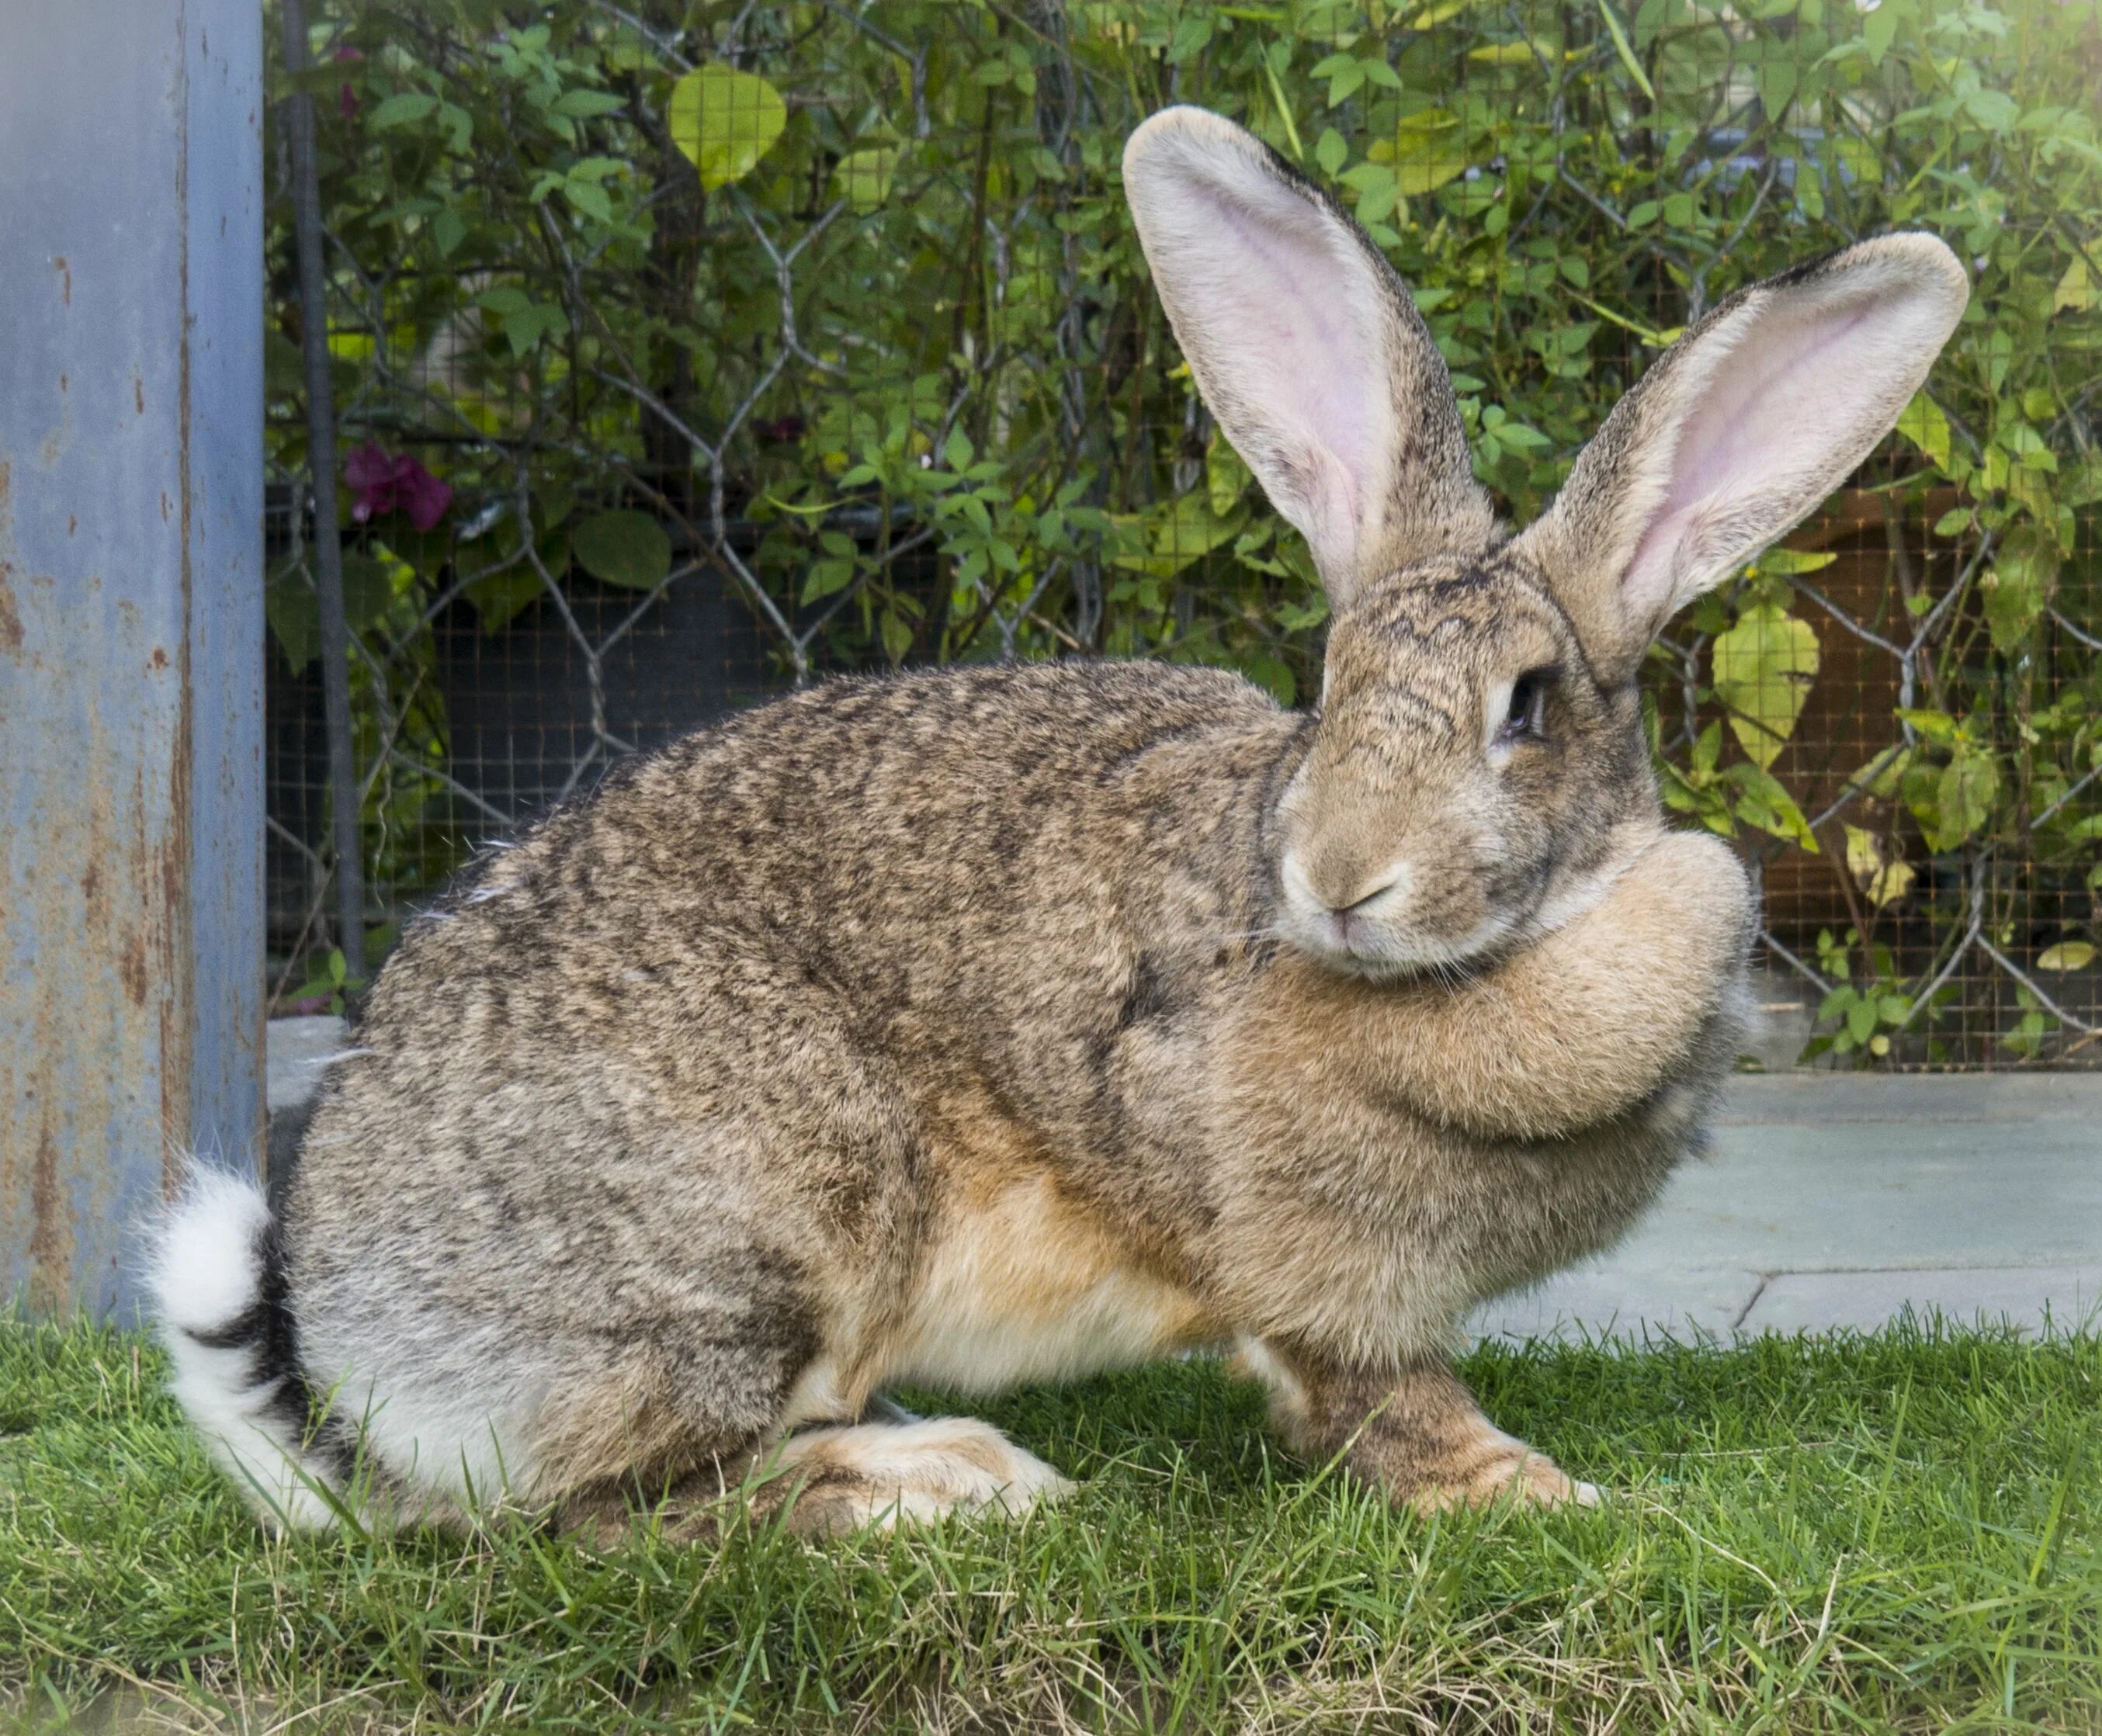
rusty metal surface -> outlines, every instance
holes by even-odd
[[[0,65],[0,1302],[19,1294],[35,1309],[126,1313],[136,1298],[137,1230],[188,1149],[252,1166],[261,1132],[261,16],[254,0],[69,0],[13,19]]]

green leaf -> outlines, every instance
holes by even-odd
[[[1911,865],[1886,857],[1881,840],[1865,829],[1848,823],[1843,826],[1847,866],[1871,902],[1880,908],[1903,897],[1916,877]]]
[[[1333,108],[1338,106],[1363,86],[1365,78],[1364,68],[1354,56],[1339,55],[1323,63],[1323,66],[1333,66],[1334,69],[1327,74],[1329,82],[1329,107]],[[1320,69],[1316,68],[1316,76],[1323,76]]]
[[[411,92],[397,95],[384,100],[374,111],[370,123],[375,130],[383,130],[407,125],[427,117],[438,108],[437,98],[425,93]]]
[[[1756,565],[1762,573],[1786,575],[1801,574],[1818,571],[1834,564],[1838,556],[1829,551],[1806,551],[1777,547],[1768,550],[1759,556]]]
[[[345,550],[342,558],[342,581],[346,624],[353,633],[363,633],[379,622],[397,596],[396,581],[397,572],[407,578],[406,565],[396,559]]]
[[[1149,553],[1120,555],[1111,563],[1118,568],[1160,578],[1171,578],[1204,555],[1233,539],[1241,527],[1243,515],[1215,516],[1206,490],[1196,490],[1150,511],[1140,522],[1151,534],[1148,538]]]
[[[1857,1045],[1867,1043],[1875,1032],[1878,1021],[1878,1009],[1874,1001],[1858,999],[1847,1008],[1846,1021],[1848,1032]]]
[[[549,113],[570,118],[589,118],[615,112],[625,107],[625,99],[610,92],[579,88],[566,92],[552,104]]]
[[[492,634],[500,631],[543,593],[543,583],[537,571],[528,564],[477,580],[467,587],[466,595],[476,608],[482,631]]]
[[[1895,710],[1894,715],[1931,742],[1943,745],[1953,745],[1963,738],[1962,725],[1958,720],[1939,711],[1900,707]]]
[[[1767,121],[1779,122],[1793,100],[1798,86],[1798,68],[1785,46],[1777,43],[1773,46],[1777,51],[1769,52],[1759,63],[1754,72],[1754,84]]]
[[[1224,520],[1242,498],[1253,475],[1230,443],[1216,430],[1206,450],[1206,497],[1213,514],[1220,520]]]
[[[1404,29],[1417,31],[1425,31],[1477,6],[1485,3],[1485,0],[1433,0],[1433,3],[1426,6],[1408,17],[1404,22]]]
[[[1762,769],[1772,766],[1798,721],[1819,664],[1819,640],[1808,624],[1770,604],[1748,610],[1734,627],[1716,638],[1712,649],[1714,683],[1718,698],[1728,709],[1728,723],[1745,752]]]
[[[800,604],[805,607],[846,588],[854,580],[856,567],[853,558],[821,560],[813,564],[800,596]]]
[[[522,357],[537,347],[545,335],[565,335],[570,327],[564,310],[550,303],[529,303],[504,315],[503,327],[515,356]]]
[[[1964,99],[1964,106],[1981,127],[1995,133],[2011,131],[2020,117],[2020,108],[2013,97],[2004,91],[1981,87],[1970,91]]]
[[[1882,3],[1867,14],[1863,20],[1863,39],[1873,65],[1879,65],[1895,39],[1898,21],[1898,8],[1892,0],[1882,0]]]
[[[1190,9],[1177,20],[1165,58],[1169,64],[1175,64],[1200,51],[1210,42],[1217,23],[1207,7]]]
[[[703,188],[712,190],[737,182],[749,174],[776,142],[787,124],[787,107],[778,91],[765,78],[718,64],[707,64],[675,82],[667,113],[667,125],[675,146],[695,165]]]
[[[1465,132],[1458,116],[1447,108],[1428,108],[1408,117],[1398,123],[1392,138],[1377,139],[1366,150],[1371,163],[1392,166],[1394,187],[1402,196],[1419,196],[1433,191],[1464,173],[1470,162]]]
[[[1941,773],[1936,788],[1936,829],[1927,841],[1938,854],[1954,848],[1980,830],[1990,819],[1999,784],[1998,762],[1989,752],[1975,748],[1961,748]]]
[[[1756,764],[1741,762],[1727,768],[1722,777],[1736,793],[1733,806],[1737,817],[1748,824],[1795,844],[1807,852],[1818,854],[1820,848],[1804,815],[1789,792],[1771,773]]]
[[[2036,962],[2039,968],[2055,972],[2068,972],[2084,968],[2093,962],[2096,949],[2086,941],[2064,941],[2047,949],[2038,955]]]
[[[1608,0],[1598,0],[1599,7],[1606,24],[1621,63],[1646,96],[1653,104],[1656,100],[1655,89],[1633,50],[1621,21]]]
[[[500,284],[481,291],[476,296],[476,304],[501,317],[527,310],[533,305],[530,296],[517,285]]]
[[[834,171],[834,184],[854,211],[865,215],[880,207],[887,196],[902,153],[899,145],[883,144],[859,148],[841,157]]]
[[[1951,427],[1944,413],[1922,392],[1915,395],[1900,416],[1896,425],[1897,432],[1909,440],[1938,466],[1945,470],[1949,464],[1951,452]]]
[[[1359,195],[1355,211],[1360,223],[1369,225],[1382,222],[1395,209],[1400,191],[1395,170],[1381,162],[1368,161],[1355,166],[1341,177],[1341,184],[1353,188]]]
[[[912,627],[894,609],[886,608],[882,613],[879,625],[880,636],[886,654],[894,666],[901,662],[910,649],[913,636]]]
[[[610,224],[614,220],[610,199],[603,188],[589,181],[570,180],[563,188],[565,200],[577,210],[601,223]]]
[[[670,571],[672,552],[670,538],[656,520],[645,513],[630,509],[598,512],[573,527],[570,538],[575,558],[588,574],[607,583],[636,590],[653,589],[663,582]]]
[[[1290,707],[1296,698],[1296,682],[1290,667],[1279,658],[1268,653],[1258,653],[1242,657],[1239,661],[1240,670],[1250,680],[1269,692],[1283,706]]]
[[[1980,596],[1994,649],[2005,655],[2022,646],[2051,597],[2060,560],[2056,540],[2033,525],[2024,525],[2011,531],[1998,551],[1992,568],[1979,582]]]
[[[268,580],[264,597],[267,621],[293,674],[300,674],[319,653],[319,609],[317,594],[303,572],[295,566]]]
[[[2070,261],[2054,290],[2051,306],[2054,313],[2064,309],[2086,312],[2092,303],[2094,290],[2085,259],[2077,256]]]
[[[1333,177],[1341,168],[1348,156],[1348,146],[1342,135],[1332,127],[1324,129],[1315,146],[1315,159],[1324,172]]]

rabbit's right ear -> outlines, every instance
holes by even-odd
[[[1739,290],[1687,330],[1621,400],[1578,458],[1553,507],[1518,540],[1544,569],[1601,676],[1615,683],[1631,677],[1649,642],[1678,607],[1723,581],[1813,511],[1873,450],[1921,386],[1966,307],[1969,281],[1950,249],[1931,235],[1909,232],[1874,239]]]
[[[1330,600],[1339,606],[1363,581],[1443,549],[1476,550],[1492,539],[1494,512],[1473,478],[1465,432],[1446,366],[1408,293],[1359,226],[1257,139],[1217,114],[1185,106],[1156,113],[1133,133],[1124,153],[1123,185],[1162,302],[1204,401],[1280,514],[1306,536]]]

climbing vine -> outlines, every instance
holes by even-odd
[[[565,787],[638,744],[604,699],[608,659],[683,589],[712,587],[752,627],[752,692],[845,669],[1009,656],[1134,653],[1235,666],[1292,703],[1316,680],[1325,607],[1302,546],[1278,525],[1197,402],[1152,297],[1116,184],[1120,141],[1137,117],[1178,99],[1230,113],[1341,193],[1413,289],[1454,371],[1480,476],[1519,520],[1536,512],[1606,410],[1679,328],[1737,285],[1888,226],[1932,228],[1970,264],[1974,299],[1948,352],[1888,447],[1821,520],[1675,622],[1652,660],[1652,730],[1669,803],[1694,822],[1743,838],[1769,872],[1771,961],[1816,988],[1820,1047],[1878,1060],[2013,1060],[2078,1051],[2096,1021],[2096,899],[2102,895],[2102,157],[2095,126],[2102,39],[2093,7],[2057,1],[1838,0],[1185,3],[684,3],[684,0],[336,0],[315,28],[320,113],[347,524],[369,844],[381,884],[419,889],[512,812],[456,766],[431,629],[465,611],[493,648],[530,618],[561,617],[593,693]],[[273,229],[272,462],[289,483],[305,469],[289,219]],[[295,538],[269,591],[273,635],[290,670],[316,654],[313,596]]]

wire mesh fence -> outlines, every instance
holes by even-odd
[[[1235,666],[1290,704],[1317,690],[1324,605],[1303,547],[1277,524],[1189,386],[1122,210],[1115,164],[1130,126],[1166,101],[1199,101],[1239,118],[1341,197],[1411,284],[1453,369],[1481,476],[1519,521],[1537,512],[1600,417],[1677,330],[1736,286],[1889,225],[1932,228],[1972,264],[1972,312],[1887,449],[1781,550],[1674,623],[1647,669],[1661,774],[1673,807],[1738,839],[1763,875],[1772,977],[1816,1020],[1813,1050],[1888,1065],[2095,1064],[2102,994],[2094,946],[2102,878],[2102,532],[2095,402],[2102,334],[2102,177],[2087,108],[2102,64],[2092,14],[2041,0],[1998,12],[1922,5],[1509,5],[856,4],[339,4],[317,9],[309,89],[320,113],[339,466],[362,833],[375,939],[487,839],[590,786],[619,760],[793,685],[842,671],[1001,657],[1144,655]],[[327,805],[295,277],[283,213],[273,228],[268,912],[281,1007],[330,995]]]

